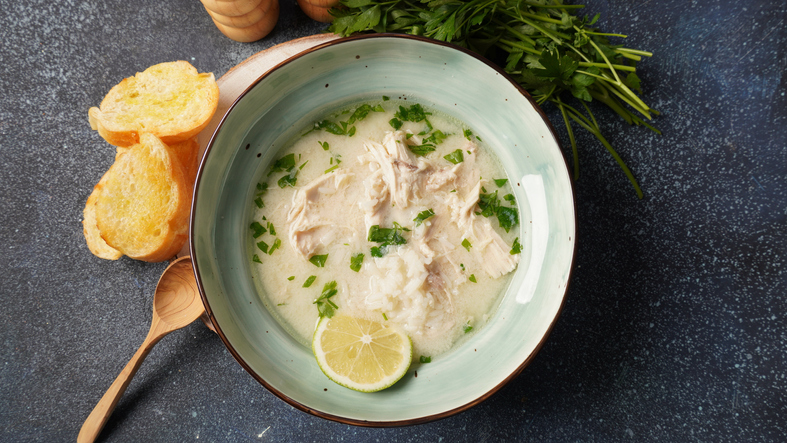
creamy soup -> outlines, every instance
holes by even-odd
[[[463,338],[473,334],[486,323],[519,260],[518,214],[510,183],[490,150],[462,123],[408,101],[382,99],[355,105],[313,124],[281,151],[257,186],[249,246],[257,286],[264,304],[293,336],[308,346],[319,316],[339,313],[397,324],[412,338],[415,358],[442,354]]]

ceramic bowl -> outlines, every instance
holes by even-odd
[[[559,314],[567,289],[575,251],[575,205],[570,175],[553,129],[529,96],[491,63],[462,48],[412,36],[380,34],[335,40],[290,58],[261,77],[238,98],[218,126],[202,160],[192,208],[190,249],[201,294],[207,311],[222,340],[239,363],[266,388],[296,408],[321,417],[355,425],[388,426],[420,423],[448,416],[467,409],[483,401],[520,374],[541,347]],[[422,365],[415,364],[399,383],[388,389],[372,394],[352,391],[330,382],[321,372],[310,349],[289,335],[264,307],[253,282],[247,238],[256,184],[283,144],[322,115],[346,104],[383,96],[404,96],[466,122],[495,152],[513,182],[520,212],[519,237],[524,247],[519,265],[490,322],[458,347]]]

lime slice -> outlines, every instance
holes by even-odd
[[[407,372],[412,358],[412,343],[408,336],[397,329],[378,322],[355,318],[344,315],[337,315],[331,318],[324,317],[319,321],[313,337],[312,350],[323,373],[334,382],[345,387],[362,392],[375,392],[392,386]]]

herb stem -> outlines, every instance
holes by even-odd
[[[558,101],[555,101],[556,106],[557,105],[561,112],[562,117],[566,126],[571,146],[572,146],[573,164],[574,176],[574,180],[579,179],[579,172],[578,151],[576,141],[569,121],[567,116],[566,111],[562,103]]]

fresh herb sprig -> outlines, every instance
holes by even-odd
[[[625,38],[625,35],[602,32],[593,26],[599,18],[599,13],[591,19],[574,14],[585,5],[564,5],[561,0],[340,0],[344,7],[329,10],[335,18],[328,31],[344,36],[359,32],[398,32],[424,36],[468,48],[495,61],[541,104],[550,102],[560,110],[572,146],[574,178],[579,179],[578,151],[572,125],[577,125],[593,134],[612,156],[634,187],[639,199],[643,195],[635,177],[615,150],[602,134],[599,125],[586,103],[595,100],[604,104],[621,116],[627,123],[644,126],[656,132],[661,133],[645,121],[660,113],[647,105],[634,91],[641,93],[640,80],[636,74],[636,64],[643,56],[650,57],[652,53],[610,43],[609,37]],[[582,106],[573,106],[566,101],[572,95]]]

